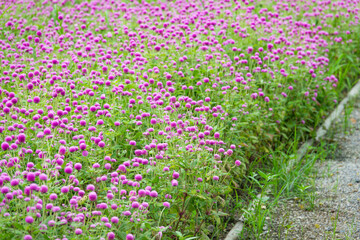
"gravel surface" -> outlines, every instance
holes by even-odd
[[[294,199],[281,202],[274,210],[268,225],[269,230],[264,235],[264,239],[360,239],[360,127],[360,98],[356,104],[351,105],[355,108],[348,119],[352,129],[350,134],[343,134],[344,119],[335,123],[332,129],[335,141],[339,144],[335,155],[335,159],[328,159],[321,163],[317,163],[318,174],[315,183],[316,189],[313,204],[311,208],[298,200]]]

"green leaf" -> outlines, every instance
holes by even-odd
[[[22,224],[21,226],[19,223],[14,222],[13,225],[15,227],[20,230],[25,230]]]

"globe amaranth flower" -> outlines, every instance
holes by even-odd
[[[31,172],[30,171],[27,175],[27,180],[32,182],[35,181],[35,174]]]
[[[34,222],[34,218],[31,216],[27,216],[25,219],[26,222],[30,224],[32,224]]]
[[[175,187],[176,186],[178,186],[178,181],[174,179],[171,181],[171,185]]]
[[[66,153],[66,147],[62,146],[60,146],[59,151],[60,156],[61,155],[65,155]]]
[[[136,238],[131,234],[127,234],[126,239],[127,240],[133,240]]]
[[[96,201],[97,197],[97,196],[96,192],[90,192],[88,198],[89,196],[89,200],[92,201]]]
[[[68,174],[70,174],[74,171],[73,170],[70,166],[66,167],[65,166],[64,172]]]
[[[75,169],[79,171],[81,170],[82,166],[82,164],[80,163],[76,163],[74,166]]]
[[[20,143],[24,143],[26,139],[26,135],[21,133],[21,134],[18,135],[18,140]]]
[[[46,185],[42,185],[40,188],[40,192],[43,193],[47,193],[48,191],[48,187]]]
[[[86,190],[90,191],[94,191],[95,190],[95,186],[91,184],[89,184],[88,186],[87,184]]]
[[[118,223],[119,222],[119,218],[117,217],[112,217],[111,220],[112,223]]]
[[[58,196],[56,195],[58,194],[53,193],[51,195],[50,193],[49,199],[52,200],[56,200]]]
[[[135,176],[135,180],[137,181],[141,181],[142,179],[142,175],[138,174],[136,175]]]
[[[115,239],[115,233],[113,232],[109,232],[107,235],[108,240],[112,240]]]
[[[158,196],[158,193],[155,191],[151,191],[150,194],[150,196],[154,198]]]
[[[1,145],[2,150],[5,151],[9,149],[10,147],[10,146],[7,142],[3,142]]]

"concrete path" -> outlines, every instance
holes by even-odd
[[[315,180],[316,189],[314,196],[313,207],[309,209],[296,199],[286,201],[279,204],[274,211],[269,224],[269,230],[263,239],[304,239],[308,240],[313,239],[360,239],[360,99],[358,99],[355,104],[349,104],[353,109],[352,113],[346,118],[351,130],[349,134],[344,133],[345,115],[339,120],[333,124],[328,134],[333,135],[333,139],[337,145],[336,153],[333,159],[328,159],[322,163],[317,163],[318,174]]]

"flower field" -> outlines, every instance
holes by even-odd
[[[207,229],[209,223],[220,229],[232,205],[234,192],[238,189],[250,160],[291,143],[295,131],[298,138],[306,139],[352,83],[349,79],[358,60],[360,45],[359,0],[320,1],[220,0],[169,1],[67,0],[1,0],[0,5],[0,102],[0,239],[188,239],[195,236],[201,239],[217,239],[221,233]]]

